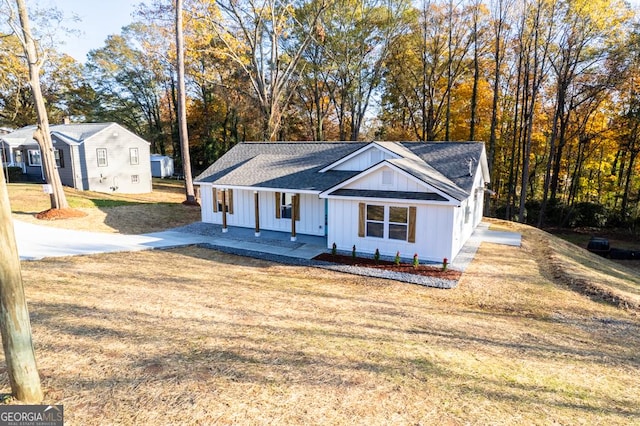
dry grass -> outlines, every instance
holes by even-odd
[[[484,244],[455,290],[440,290],[301,267],[289,267],[197,248],[75,257],[23,263],[23,275],[32,317],[34,340],[47,403],[65,404],[66,424],[371,424],[640,424],[640,321],[635,303],[640,293],[640,278],[630,270],[590,254],[541,231],[497,220],[492,227],[523,232],[523,248]],[[73,206],[87,212],[87,218],[46,223],[57,226],[113,232],[142,233],[199,220],[199,209],[180,204],[184,198],[181,187],[170,182],[144,197],[67,192]],[[33,213],[48,208],[48,198],[36,187],[11,186],[12,207],[16,217],[35,221]],[[0,390],[9,391],[7,375],[2,370]]]
[[[65,187],[65,192],[70,206],[86,214],[86,217],[54,221],[43,221],[36,218],[36,214],[50,208],[49,196],[42,191],[42,186],[37,184],[9,184],[8,187],[13,216],[22,221],[69,229],[114,233],[139,234],[160,231],[194,222],[200,220],[200,208],[181,204],[185,199],[183,182],[158,179],[154,179],[153,192],[146,194],[127,194],[115,193],[111,194],[77,190]]]
[[[519,227],[524,233],[523,248],[484,244],[455,290],[440,290],[307,268],[284,266],[196,248],[80,257],[23,263],[23,274],[32,317],[36,349],[48,403],[64,404],[67,424],[370,424],[588,424],[617,425],[640,424],[640,320],[635,313],[589,298],[552,279],[547,248],[556,244],[537,230]],[[599,272],[580,271],[586,279],[598,277],[611,265],[599,264]],[[637,277],[624,290],[632,292],[640,287]],[[559,252],[557,261],[562,262],[572,253]],[[8,390],[7,377],[2,375],[2,388]]]

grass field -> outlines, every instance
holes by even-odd
[[[146,194],[127,194],[115,193],[111,194],[77,190],[65,187],[65,193],[70,206],[87,214],[87,217],[45,222],[49,226],[54,226],[62,228],[103,232],[116,232],[128,234],[140,234],[159,231],[200,220],[200,208],[181,204],[185,199],[183,181],[153,179],[153,192]],[[9,184],[8,189],[13,215],[17,219],[28,222],[43,224],[43,221],[36,219],[35,214],[50,208],[49,196],[43,192],[41,184]]]
[[[522,248],[484,244],[454,290],[441,290],[308,268],[287,266],[195,248],[62,258],[23,263],[23,278],[31,312],[35,346],[47,403],[64,404],[66,425],[104,424],[159,425],[190,424],[296,424],[379,425],[552,424],[619,425],[640,424],[640,293],[640,278],[632,270],[596,256],[541,231],[520,225],[495,221],[493,226],[523,232]],[[0,390],[10,391],[5,372],[0,377]]]

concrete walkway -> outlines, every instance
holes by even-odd
[[[296,241],[291,241],[289,233],[272,231],[262,231],[259,237],[255,237],[253,229],[234,227],[223,233],[220,225],[205,224],[200,222],[166,231],[140,235],[112,234],[70,230],[39,225],[13,220],[19,255],[22,260],[36,260],[48,257],[56,257],[114,252],[123,252],[204,244],[212,248],[230,249],[239,252],[245,251],[301,259],[310,259],[327,250],[326,238],[299,234]],[[487,223],[481,223],[450,267],[463,271],[472,260],[481,242],[487,242],[517,246],[521,245],[521,237],[519,233],[490,231]]]

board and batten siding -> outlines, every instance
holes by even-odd
[[[303,234],[321,236],[325,235],[325,214],[324,201],[315,194],[300,194],[300,220],[296,222],[296,233]],[[254,191],[250,190],[233,188],[233,214],[227,213],[226,220],[228,226],[235,226],[255,229],[255,216]],[[275,191],[259,191],[259,209],[260,229],[285,232],[291,232],[291,219],[283,218],[276,218],[276,213]],[[213,185],[200,183],[201,214],[203,222],[217,224],[222,224],[222,212],[214,212],[213,205],[214,201],[213,194]]]
[[[377,248],[382,255],[393,256],[399,251],[402,257],[411,258],[416,252],[421,260],[435,261],[440,262],[445,257],[452,260],[453,256],[451,240],[453,220],[453,211],[456,207],[444,205],[430,205],[395,202],[367,201],[368,204],[399,207],[416,207],[416,227],[415,243],[391,239],[370,237],[359,237],[358,232],[359,204],[361,200],[337,199],[329,199],[328,209],[330,221],[328,229],[327,245],[329,249],[334,242],[339,250],[351,251],[354,244],[358,253],[374,254]]]
[[[454,209],[454,218],[453,235],[452,240],[454,253],[457,254],[471,236],[478,225],[481,221],[483,216],[484,202],[484,186],[485,182],[481,170],[477,170],[472,191],[468,199],[464,200],[459,208]]]
[[[390,154],[375,147],[370,147],[370,148],[336,166],[333,170],[344,171],[361,171],[366,169],[373,165],[390,158],[394,158]]]
[[[368,190],[392,191],[415,192],[434,192],[420,182],[405,175],[401,174],[389,167],[385,166],[372,173],[366,175],[344,187],[349,189]],[[387,173],[387,177],[391,176],[390,182],[384,179],[385,173]]]

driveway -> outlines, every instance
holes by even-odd
[[[102,233],[70,230],[39,225],[13,220],[19,254],[21,260],[37,260],[42,258],[91,254],[111,252],[136,251],[158,248],[166,248],[196,244],[206,242],[207,238],[196,235],[169,231],[143,235],[130,235]]]

